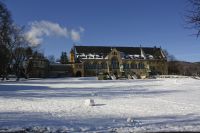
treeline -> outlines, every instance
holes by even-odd
[[[168,74],[184,75],[189,76],[200,76],[200,62],[193,63],[189,62],[179,61],[168,61]]]
[[[0,77],[2,77],[2,80],[7,79],[8,81],[8,75],[11,74],[15,75],[17,81],[18,80],[22,77],[27,78],[28,78],[28,74],[32,66],[32,65],[29,59],[32,58],[44,58],[44,55],[40,53],[34,48],[29,46],[29,43],[26,38],[24,28],[17,25],[17,23],[16,25],[12,19],[11,14],[7,8],[4,3],[0,2]]]
[[[168,62],[168,74],[171,75],[178,75],[193,76],[198,76],[196,75],[200,76],[200,62],[193,63],[189,62],[181,61],[177,60],[174,55],[170,54],[167,50],[163,50],[164,53],[167,58]]]

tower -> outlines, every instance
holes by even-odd
[[[70,53],[70,61],[71,63],[75,63],[75,52],[74,47],[72,47]]]

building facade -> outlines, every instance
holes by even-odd
[[[29,77],[34,78],[44,78],[48,77],[48,73],[49,63],[48,59],[44,58],[31,58],[31,60],[30,58],[28,62],[27,62],[29,66],[28,69],[29,73]]]
[[[55,78],[66,77],[70,77],[74,76],[73,74],[72,65],[70,64],[51,63],[50,63],[48,59],[44,58],[31,58],[28,63],[29,65],[28,72],[29,70],[28,74],[30,78]]]
[[[167,59],[163,52],[164,51],[160,48],[154,47],[117,47],[97,46],[75,46],[71,49],[70,56],[70,61],[72,65],[72,69],[75,76],[96,76],[101,73],[112,75],[114,74],[115,76],[119,77],[125,75],[136,75],[141,78],[143,78],[147,77],[152,74],[166,74],[168,73],[167,68]]]

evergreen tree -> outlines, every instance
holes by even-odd
[[[62,52],[60,59],[60,63],[63,64],[67,64],[68,62],[68,57],[66,52]]]
[[[2,76],[2,80],[4,80],[4,78],[8,79],[7,74],[7,70],[9,66],[8,66],[10,59],[10,54],[8,48],[4,45],[0,45],[0,76]]]
[[[0,3],[0,76],[2,76],[2,80],[4,80],[5,76],[7,79],[7,70],[9,66],[9,62],[11,62],[11,57],[10,48],[12,25],[12,21],[10,13],[7,9],[5,5],[1,2]]]

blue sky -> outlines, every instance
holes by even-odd
[[[200,40],[191,35],[196,31],[186,29],[183,17],[187,2],[186,0],[14,0],[4,0],[4,1],[11,12],[14,20],[17,24],[27,26],[27,30],[30,30],[31,23],[36,22],[40,23],[42,21],[48,22],[51,24],[58,24],[62,29],[66,28],[70,34],[66,37],[65,35],[61,35],[41,36],[42,42],[41,40],[40,49],[44,52],[46,56],[50,55],[54,55],[58,58],[63,50],[69,52],[74,43],[81,45],[89,45],[134,46],[139,46],[139,45],[151,47],[156,46],[166,49],[178,59],[192,62],[196,61],[200,61]],[[73,29],[80,37],[80,39],[74,40],[69,37]],[[84,29],[81,33],[80,27]]]

